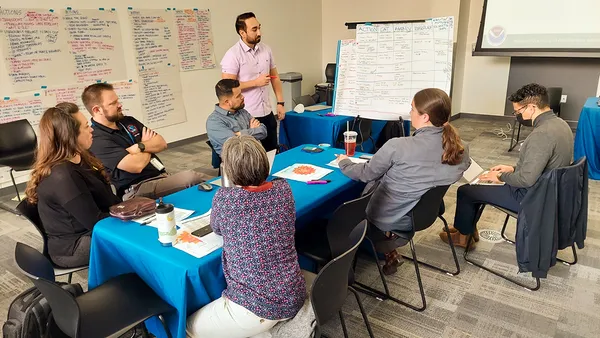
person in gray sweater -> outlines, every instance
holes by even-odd
[[[503,186],[464,185],[459,188],[457,194],[457,203],[454,224],[456,230],[452,229],[452,240],[455,245],[466,247],[468,236],[476,231],[476,217],[478,209],[484,204],[491,204],[518,213],[520,209],[520,202],[526,194],[529,187],[534,186],[541,175],[553,169],[570,165],[573,157],[573,134],[567,123],[556,115],[550,108],[547,89],[539,84],[532,83],[524,86],[509,97],[513,105],[515,114],[521,114],[523,120],[532,120],[533,130],[526,139],[521,148],[518,161],[516,166],[500,165],[491,168],[488,173],[480,176],[481,180],[498,183],[505,182]],[[439,236],[447,243],[447,234],[443,232]]]
[[[449,122],[451,114],[451,101],[447,94],[439,89],[429,88],[415,93],[410,114],[412,126],[416,129],[412,137],[403,137],[390,139],[375,154],[368,163],[354,163],[344,155],[339,155],[337,159],[342,173],[350,178],[364,182],[377,182],[375,190],[366,210],[368,220],[370,224],[369,237],[375,242],[377,251],[385,253],[386,263],[383,270],[387,274],[393,273],[397,270],[398,260],[397,246],[394,235],[385,233],[392,230],[409,231],[413,228],[409,213],[424,193],[436,186],[449,185],[459,180],[463,173],[470,165],[468,151],[463,144],[456,130]]]

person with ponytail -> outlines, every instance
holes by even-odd
[[[344,155],[339,155],[337,159],[341,171],[350,178],[364,182],[370,182],[365,191],[376,187],[366,211],[370,227],[369,237],[375,241],[377,251],[384,253],[386,258],[385,273],[390,274],[397,270],[399,256],[396,251],[397,245],[394,237],[386,233],[393,230],[410,231],[412,227],[409,212],[417,203],[423,194],[433,187],[452,184],[460,179],[463,173],[470,165],[469,155],[456,130],[449,122],[451,114],[451,100],[445,92],[439,89],[429,88],[417,92],[414,97],[410,114],[412,125],[416,130],[411,137],[394,138],[387,141],[367,163],[354,163]]]
[[[48,252],[53,262],[60,267],[68,268],[89,264],[90,241],[93,227],[100,220],[109,216],[109,207],[120,202],[119,198],[113,194],[109,181],[101,162],[89,152],[92,142],[92,129],[87,120],[75,104],[65,102],[46,110],[40,120],[38,137],[39,141],[34,166],[26,190],[28,203],[37,205],[40,218],[48,238]]]

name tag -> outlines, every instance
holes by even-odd
[[[156,158],[152,158],[150,161],[150,162],[157,170],[161,171],[165,168],[163,164]]]

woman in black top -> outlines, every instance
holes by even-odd
[[[45,111],[39,123],[39,142],[36,159],[26,193],[29,203],[33,204],[37,203],[39,215],[48,238],[48,249],[51,259],[59,266],[67,268],[89,264],[90,239],[93,227],[100,220],[108,216],[109,207],[121,201],[114,195],[109,184],[109,180],[100,161],[89,152],[92,141],[92,129],[87,120],[75,104],[65,102]]]

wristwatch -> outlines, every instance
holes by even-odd
[[[277,106],[278,105],[284,106],[285,104],[285,102],[277,102]]]
[[[139,150],[140,148],[140,152],[144,152],[145,151],[145,147],[144,143],[140,142],[137,143]]]
[[[502,180],[500,179],[503,172],[502,173],[501,171],[497,173],[497,178],[500,182]]]

